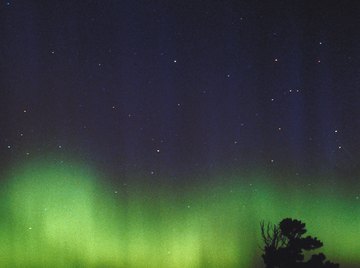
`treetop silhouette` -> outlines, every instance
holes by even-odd
[[[315,237],[308,236],[303,237],[306,232],[305,224],[298,220],[289,218],[286,218],[279,223],[279,225],[272,225],[269,223],[265,226],[264,222],[260,222],[261,234],[264,244],[263,253],[262,257],[267,268],[338,268],[339,265],[326,260],[325,254],[321,253],[312,255],[308,261],[304,261],[304,251],[307,251],[317,249],[323,246],[323,243]]]

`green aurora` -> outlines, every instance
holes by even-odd
[[[117,192],[103,181],[107,181],[86,165],[78,164],[52,164],[48,160],[17,168],[13,172],[9,172],[1,187],[0,255],[0,267],[158,267],[262,267],[259,231],[259,222],[263,219],[278,223],[283,217],[292,217],[300,219],[307,223],[308,234],[318,236],[324,243],[322,250],[331,260],[341,263],[341,267],[360,266],[360,244],[358,240],[360,232],[360,206],[344,194],[339,193],[335,194],[324,187],[288,191],[273,182],[277,180],[259,175],[245,179],[253,182],[250,186],[238,174],[226,179],[225,185],[211,184],[180,194],[169,186],[165,186],[149,189],[141,182],[128,185]],[[219,177],[212,181],[222,181]]]

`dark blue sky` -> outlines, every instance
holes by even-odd
[[[207,172],[239,170],[265,170],[295,175],[328,172],[338,174],[341,178],[352,177],[359,172],[360,132],[360,48],[359,44],[360,10],[357,1],[313,1],[41,1],[1,1],[0,6],[0,149],[2,166],[50,153],[75,155],[112,174],[139,172],[152,176],[180,176]]]

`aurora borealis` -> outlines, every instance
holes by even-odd
[[[344,264],[359,263],[358,253],[360,246],[353,234],[359,233],[360,219],[360,208],[343,195],[347,190],[334,194],[327,189],[317,190],[301,189],[295,193],[288,194],[285,189],[268,184],[272,181],[261,174],[246,177],[253,181],[252,187],[241,182],[241,177],[229,175],[228,185],[212,185],[199,190],[174,196],[168,184],[153,190],[140,185],[122,192],[114,192],[102,183],[86,166],[63,163],[59,165],[52,161],[41,161],[17,169],[3,186],[1,214],[3,220],[1,224],[2,253],[9,252],[1,258],[1,266],[7,267],[157,267],[248,267],[255,264],[259,265],[260,243],[258,222],[265,218],[274,221],[290,215],[311,222],[310,230],[320,236],[324,242],[327,253],[335,257]],[[341,248],[337,247],[338,241],[344,243]],[[316,201],[313,196],[318,196]]]
[[[321,250],[330,260],[340,263],[342,268],[360,267],[360,74],[359,18],[360,5],[353,1],[316,2],[304,1],[117,1],[113,0],[49,1],[7,0],[0,3],[0,267],[26,267],[215,268],[264,268],[261,257],[260,221],[276,222],[287,217],[297,218],[306,223],[308,234],[317,237],[325,244]]]

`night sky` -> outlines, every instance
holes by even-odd
[[[0,1],[0,113],[1,221],[0,265],[7,267],[34,265],[38,267],[76,267],[81,264],[87,267],[255,267],[262,267],[258,225],[261,220],[279,221],[286,216],[306,221],[310,233],[324,242],[324,254],[344,267],[360,267],[360,231],[360,4],[355,1],[92,1],[14,1]]]

